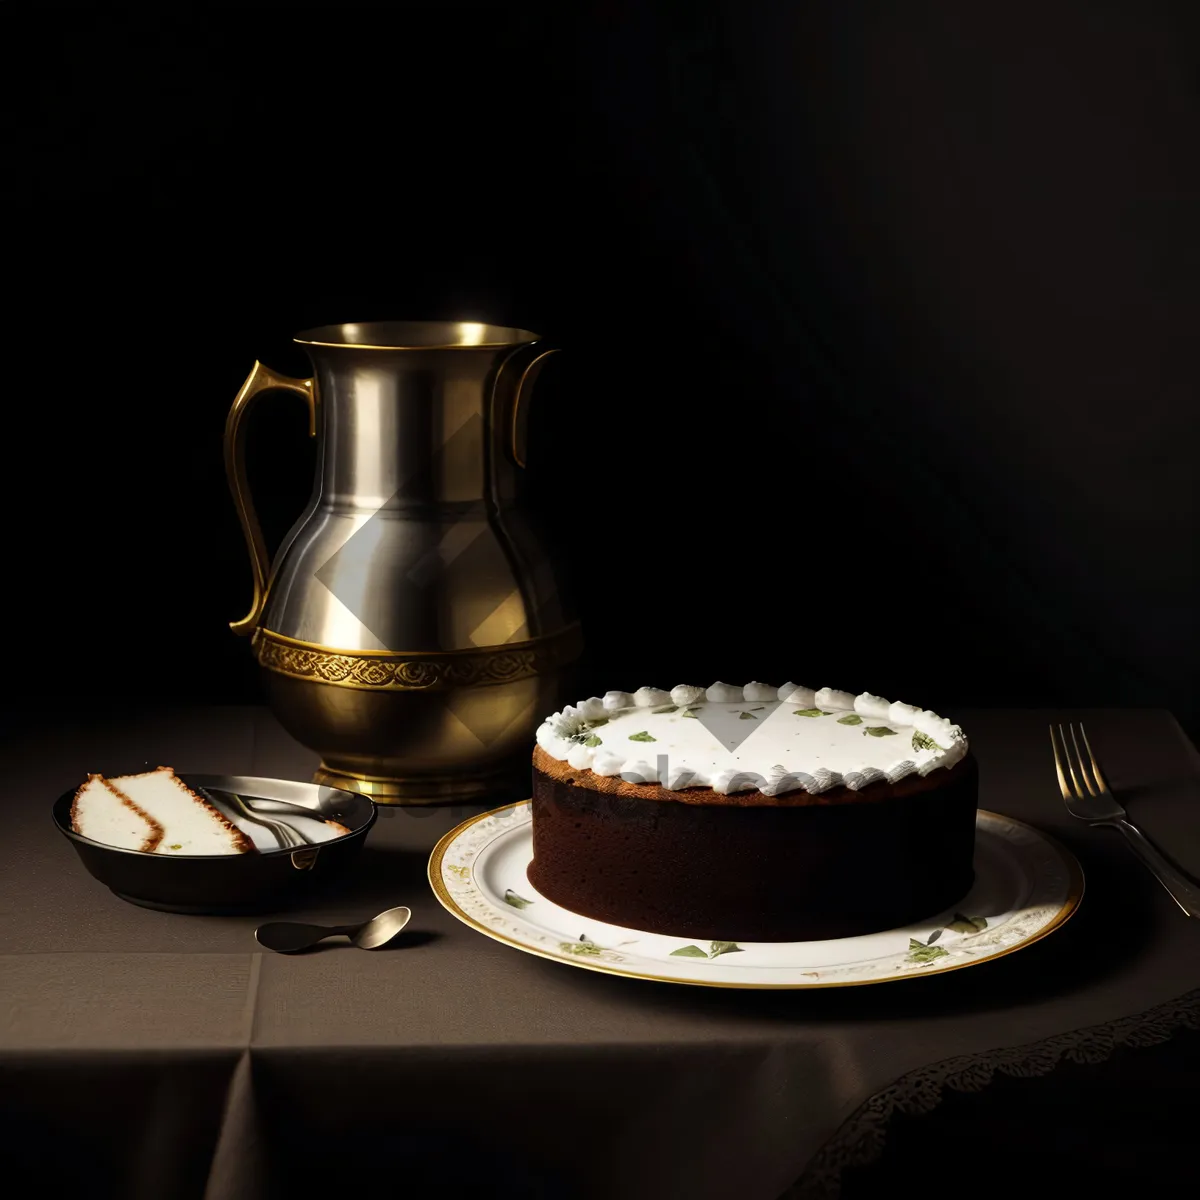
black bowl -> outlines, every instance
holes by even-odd
[[[231,914],[279,910],[294,904],[343,873],[353,863],[378,815],[375,804],[363,795],[308,783],[256,777],[181,774],[180,778],[191,787],[233,792],[243,797],[282,800],[315,810],[347,827],[352,832],[318,845],[238,854],[194,856],[156,854],[113,847],[83,837],[71,828],[71,808],[76,789],[66,792],[54,803],[54,824],[71,841],[87,871],[121,898],[141,906],[165,911],[198,914]]]

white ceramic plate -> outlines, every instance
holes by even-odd
[[[1060,927],[1078,907],[1084,891],[1083,872],[1073,855],[1055,841],[1020,821],[983,810],[978,811],[974,887],[962,903],[932,920],[869,936],[810,942],[770,943],[699,943],[596,922],[553,904],[534,890],[524,874],[532,856],[531,809],[526,801],[471,818],[443,837],[430,855],[429,880],[440,902],[463,923],[517,949],[586,969],[659,981],[702,986],[789,989],[862,985],[935,974],[981,963],[1020,950]]]

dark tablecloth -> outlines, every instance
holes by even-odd
[[[7,760],[6,847],[0,890],[0,1152],[10,1173],[29,1165],[44,1188],[85,1188],[90,1200],[260,1200],[328,1188],[391,1196],[465,1194],[718,1200],[832,1196],[852,1171],[887,1153],[885,1133],[949,1095],[1000,1091],[1004,1079],[1073,1079],[1071,1062],[1097,1064],[1171,1038],[1180,1046],[1200,1019],[1200,921],[1187,919],[1112,833],[1072,822],[1057,795],[1046,725],[1063,715],[1028,710],[961,713],[982,769],[981,806],[1037,824],[1075,850],[1088,878],[1082,909],[1062,930],[1021,952],[967,970],[880,986],[800,992],[695,989],[599,975],[519,953],[464,928],[438,906],[424,877],[428,852],[440,834],[479,809],[383,810],[352,880],[293,915],[319,922],[351,921],[403,902],[415,913],[400,948],[370,955],[338,942],[297,958],[261,953],[251,934],[262,917],[198,917],[159,913],[124,903],[88,876],[49,818],[52,799],[92,771],[120,773],[165,763],[185,771],[309,778],[316,761],[259,708],[212,708],[102,724],[71,724],[25,741]],[[1200,876],[1200,757],[1165,711],[1084,712],[1092,741],[1135,820],[1188,871]]]

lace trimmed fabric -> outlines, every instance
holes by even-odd
[[[801,1176],[779,1200],[836,1200],[840,1193],[843,1170],[866,1166],[878,1160],[884,1148],[889,1121],[895,1112],[911,1115],[929,1114],[939,1105],[946,1087],[961,1092],[982,1092],[998,1073],[1027,1079],[1048,1074],[1064,1059],[1081,1064],[1099,1064],[1121,1047],[1145,1047],[1165,1042],[1181,1029],[1200,1030],[1200,988],[1142,1013],[1055,1036],[1035,1043],[951,1058],[911,1072],[864,1102],[820,1149]]]

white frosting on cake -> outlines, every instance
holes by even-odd
[[[694,685],[678,685],[670,691],[670,702],[679,706],[685,706],[697,704],[705,700],[705,689]]]
[[[669,691],[642,687],[634,693],[612,691],[550,715],[536,732],[537,744],[552,757],[603,776],[619,776],[630,782],[659,784],[671,790],[705,786],[721,794],[756,789],[769,797],[800,789],[813,795],[839,785],[855,790],[884,779],[895,782],[913,773],[923,776],[960,761],[969,747],[961,728],[935,713],[866,693],[857,696],[825,687],[816,691],[789,682],[779,687],[755,681],[740,687],[718,682],[707,688],[681,684]]]

